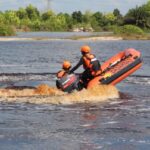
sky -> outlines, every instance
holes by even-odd
[[[57,13],[62,12],[71,13],[75,11],[80,11],[84,12],[87,10],[93,12],[99,11],[104,13],[111,12],[116,8],[118,8],[122,14],[125,14],[130,8],[134,8],[137,6],[139,6],[146,3],[149,0],[51,0],[51,9],[55,12]],[[47,7],[47,0],[0,0],[0,11],[10,10],[11,9],[16,10],[20,7],[24,7],[23,8],[30,4],[31,4],[36,7],[41,11],[44,11]]]

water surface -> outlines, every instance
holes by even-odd
[[[0,42],[0,83],[1,87],[18,84],[36,86],[36,84],[45,83],[52,86],[55,86],[55,81],[53,73],[60,69],[62,61],[65,59],[70,60],[74,66],[80,57],[80,47],[85,44],[87,44],[92,47],[94,55],[95,53],[102,63],[103,62],[113,55],[124,49],[131,47],[141,51],[144,63],[141,69],[139,70],[119,84],[117,86],[118,90],[122,93],[120,98],[106,101],[102,103],[94,104],[61,105],[56,105],[40,104],[40,105],[25,103],[10,103],[6,102],[5,98],[1,98],[0,107],[0,150],[34,150],[48,149],[57,150],[95,150],[99,149],[112,150],[149,150],[150,144],[150,80],[150,41],[91,41],[55,40],[53,41],[22,41]],[[65,32],[64,37],[71,36],[66,33]],[[52,36],[48,34],[42,36]],[[61,38],[62,33],[58,34]],[[24,37],[24,35],[19,35],[20,37]],[[83,69],[80,69],[76,72],[79,72]]]

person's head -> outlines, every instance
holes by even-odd
[[[81,47],[81,51],[82,55],[86,55],[86,54],[90,53],[91,49],[89,46],[86,45]]]
[[[64,61],[62,65],[62,69],[67,70],[69,70],[71,67],[71,63],[68,61]]]

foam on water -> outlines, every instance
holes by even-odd
[[[119,98],[119,93],[115,86],[107,85],[100,85],[88,90],[85,89],[79,92],[76,91],[70,94],[65,93],[61,91],[60,91],[54,87],[49,87],[48,85],[42,84],[43,85],[39,85],[37,88],[33,89],[24,89],[20,90],[16,89],[1,89],[0,92],[1,101],[18,102],[26,102],[38,104],[48,103],[55,104],[66,104],[85,103],[94,103],[109,100],[107,99]]]

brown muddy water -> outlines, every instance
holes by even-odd
[[[53,87],[49,87],[49,86],[45,84],[37,86],[35,89],[28,89],[28,88],[20,90],[12,89],[1,89],[0,92],[0,97],[5,98],[5,101],[10,102],[27,102],[35,104],[64,104],[69,105],[67,104],[91,103],[95,103],[105,101],[109,100],[107,99],[119,98],[119,93],[117,89],[113,86],[107,85],[100,85],[88,90],[84,89],[81,91],[80,92],[76,91],[68,94],[60,91]],[[21,98],[18,100],[16,99]],[[42,99],[41,97],[42,95]]]

